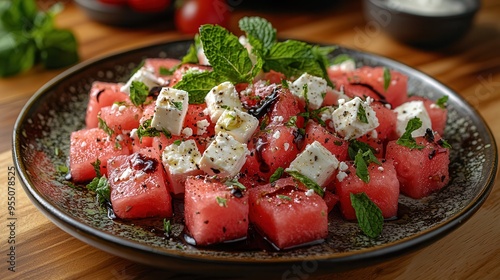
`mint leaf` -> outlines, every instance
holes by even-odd
[[[246,48],[240,44],[238,38],[222,27],[217,25],[203,25],[200,29],[200,37],[205,54],[213,69],[217,74],[226,78],[232,83],[251,82],[253,75],[253,65]]]
[[[380,165],[382,165],[378,159],[374,154],[374,149],[369,145],[363,142],[355,140],[351,140],[348,149],[349,158],[354,159],[354,165],[356,169],[356,174],[364,183],[369,183],[370,179],[368,168],[368,166],[371,162]]]
[[[420,150],[424,148],[424,146],[422,145],[418,145],[415,140],[412,136],[412,132],[418,129],[422,126],[422,121],[417,117],[414,118],[409,120],[405,129],[405,131],[402,136],[398,139],[396,143],[402,146],[409,147],[407,148],[413,149],[415,148]]]
[[[367,183],[371,180],[370,179],[367,162],[364,160],[363,153],[359,150],[355,157],[354,162],[354,164],[356,168],[356,174],[363,182]]]
[[[98,117],[98,128],[102,129],[108,136],[112,136],[114,132],[101,117]]]
[[[351,60],[354,61],[354,59],[348,55],[346,54],[339,54],[333,58],[332,63],[334,65],[343,63],[343,62]]]
[[[284,195],[278,194],[277,197],[283,200],[285,200],[292,201],[291,197]]]
[[[191,73],[184,75],[182,79],[173,87],[188,92],[189,96],[188,100],[190,104],[201,104],[205,102],[205,97],[210,90],[221,83],[224,80],[218,76],[212,71],[206,71],[202,72],[197,72]]]
[[[377,238],[381,234],[383,227],[383,222],[384,222],[381,210],[377,206],[377,205],[370,200],[370,199],[364,192],[357,194],[350,193],[351,204],[355,211],[356,216],[359,225],[361,229],[368,237],[373,238]]]
[[[106,177],[103,176],[98,178],[98,177],[94,178],[87,186],[88,189],[95,192],[96,193],[96,197],[100,206],[104,208],[109,201],[110,203],[110,192],[111,192],[110,188],[109,183]]]
[[[279,166],[271,176],[269,180],[269,183],[273,183],[282,177],[282,176],[284,172],[284,168],[280,167]]]
[[[275,43],[277,42],[276,37],[277,32],[275,28],[265,19],[258,17],[245,17],[239,20],[239,25],[240,29],[245,32],[247,37],[249,39],[251,46],[259,48],[264,51],[264,54],[268,52]],[[252,43],[254,39],[260,42],[260,46],[256,46]]]
[[[164,232],[167,237],[170,236],[171,232],[172,232],[172,228],[171,221],[166,219],[165,217],[163,220],[163,226]]]
[[[147,97],[149,94],[149,89],[143,82],[137,81],[132,81],[130,88],[130,98],[133,104],[137,106],[141,105],[145,102]]]
[[[96,174],[96,177],[100,177],[102,176],[100,170],[100,166],[101,162],[98,158],[95,162],[91,163]]]
[[[229,179],[225,181],[225,185],[234,189],[239,189],[243,191],[247,188],[236,179],[234,177],[233,179]]]
[[[448,96],[443,96],[436,101],[436,105],[441,108],[444,109],[447,107]]]
[[[162,132],[167,138],[171,138],[171,133],[168,131],[164,129],[164,130],[160,132],[155,128],[151,126],[152,120],[152,118],[145,121],[138,127],[137,132],[137,136],[138,136],[141,143],[142,143],[142,138],[145,137],[154,137],[159,136]]]
[[[338,47],[332,46],[327,46],[323,47],[315,45],[312,49],[313,53],[314,54],[319,65],[323,73],[321,77],[323,77],[327,82],[328,86],[333,87],[335,87],[333,83],[330,79],[327,70],[329,63],[328,55],[336,49]]]
[[[296,171],[291,170],[287,170],[286,172],[295,179],[305,185],[308,189],[312,189],[318,194],[322,197],[324,196],[324,189],[311,179],[304,175]]]
[[[222,197],[217,196],[216,199],[217,204],[221,207],[227,207],[227,199],[226,199]]]
[[[358,108],[357,114],[357,118],[361,123],[365,123],[368,124],[368,119],[364,107],[360,104]]]
[[[263,71],[268,72],[274,70],[283,74],[288,77],[298,77],[305,72],[309,73],[310,75],[323,77],[323,71],[316,60],[316,55],[313,53],[312,46],[304,42],[293,40],[287,40],[287,41],[275,43],[271,49],[268,56],[264,58]]]
[[[386,92],[389,86],[390,86],[391,80],[392,79],[391,76],[390,70],[386,67],[384,67],[383,70],[384,70],[383,74],[384,82],[384,89]]]

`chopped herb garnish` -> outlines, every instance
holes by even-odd
[[[167,237],[171,235],[172,228],[171,223],[171,221],[166,219],[165,217],[163,220],[163,226],[165,234]]]
[[[447,107],[448,96],[443,96],[436,101],[436,105],[441,108],[444,109]]]
[[[243,191],[246,190],[246,187],[242,184],[235,178],[231,179],[229,179],[225,181],[225,185],[234,189],[238,189]]]
[[[357,118],[361,123],[365,123],[368,124],[368,120],[364,106],[361,105],[363,104],[359,104],[357,112]]]
[[[282,177],[282,176],[284,172],[284,168],[280,167],[279,166],[271,176],[269,180],[269,183],[273,183]]]
[[[295,127],[297,126],[296,121],[297,123],[297,116],[291,116],[287,122],[284,124],[288,127]]]
[[[205,97],[210,90],[214,87],[223,82],[223,78],[219,77],[216,72],[212,71],[204,71],[202,72],[194,72],[185,74],[179,82],[175,84],[174,88],[183,90],[189,93],[189,97],[188,99],[190,104],[201,104],[205,102]]]
[[[370,179],[368,168],[368,165],[363,156],[363,153],[359,149],[358,152],[356,156],[355,157],[354,163],[356,170],[356,174],[363,182],[368,183]]]
[[[58,165],[57,167],[57,171],[61,174],[67,174],[69,172],[69,168],[67,166],[63,165]]]
[[[100,169],[101,161],[98,159],[96,159],[96,161],[90,164],[92,165],[95,172],[96,173],[96,177],[101,177],[102,175]]]
[[[171,103],[177,110],[182,111],[183,107],[183,103],[179,101],[171,101]]]
[[[170,69],[169,69],[165,67],[161,66],[159,69],[159,74],[165,76],[172,75],[175,71],[177,68],[177,66],[173,67]]]
[[[137,132],[137,137],[138,135],[140,141],[142,142],[142,138],[145,137],[154,137],[159,136],[162,132],[167,138],[171,138],[171,133],[165,129],[164,129],[160,132],[155,128],[151,126],[152,120],[152,118],[145,121],[138,127]]]
[[[96,193],[96,197],[98,202],[101,207],[105,207],[110,201],[110,189],[108,181],[106,177],[102,176],[100,177],[96,177],[85,187],[90,190]]]
[[[323,197],[324,193],[324,189],[311,179],[304,175],[296,171],[290,170],[286,170],[287,173],[295,179],[305,185],[308,189],[312,189],[313,190],[318,194]]]
[[[285,200],[292,201],[291,197],[284,195],[278,194],[277,197],[283,200]]]
[[[409,147],[407,148],[413,149],[415,148],[420,150],[424,148],[424,146],[422,145],[418,145],[415,140],[412,136],[412,132],[418,129],[422,126],[422,121],[417,117],[414,118],[409,120],[407,125],[405,131],[402,136],[398,139],[396,143],[402,146]]]
[[[391,81],[391,74],[390,70],[386,67],[382,68],[384,69],[383,75],[384,81],[384,91],[387,91],[388,87],[389,88]]]
[[[143,82],[137,81],[132,81],[130,88],[130,98],[133,104],[137,106],[141,105],[146,101],[147,97],[149,94],[149,88]]]
[[[349,144],[348,151],[349,157],[354,160],[354,164],[356,169],[356,175],[362,180],[366,183],[368,183],[370,179],[368,169],[368,164],[373,163],[380,165],[382,165],[378,159],[374,154],[375,149],[369,145],[363,142],[355,140],[351,140]]]
[[[439,145],[444,148],[450,149],[453,147],[444,139],[442,138],[438,140],[437,143]]]
[[[364,192],[357,194],[350,193],[351,204],[355,211],[356,216],[359,225],[361,229],[368,237],[373,238],[377,238],[381,234],[384,220],[380,209]]]
[[[200,44],[199,34],[196,34],[194,38],[194,43],[190,45],[189,49],[185,56],[182,58],[181,63],[183,64],[188,63],[197,64],[199,63],[198,54],[198,49],[201,47]]]
[[[343,62],[351,60],[354,61],[354,59],[348,55],[346,54],[342,54],[335,56],[332,61],[333,66],[334,65],[343,63]]]
[[[182,143],[182,140],[178,139],[179,140],[176,140],[172,143],[178,146]]]
[[[98,117],[98,127],[104,131],[108,136],[112,136],[114,132],[101,117]]]
[[[217,202],[219,206],[223,207],[227,207],[227,199],[217,196],[216,199]]]

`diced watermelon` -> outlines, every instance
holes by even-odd
[[[188,110],[183,123],[183,128],[190,128],[193,135],[197,135],[212,136],[214,135],[214,129],[215,125],[211,122],[210,115],[204,111],[207,107],[206,103],[201,104],[189,104]]]
[[[87,128],[94,128],[98,126],[98,119],[97,117],[102,107],[111,106],[115,102],[119,102],[126,101],[130,102],[129,96],[126,94],[120,91],[122,84],[116,83],[94,82],[92,85],[89,95],[89,100],[87,108],[86,117],[86,124]]]
[[[184,208],[185,222],[188,233],[193,237],[197,245],[206,245],[246,238],[248,230],[249,221],[248,216],[249,211],[248,196],[244,190],[230,188],[217,178],[198,176],[196,177],[188,177],[185,185]]]
[[[428,98],[416,96],[411,96],[413,97],[409,97],[408,101],[420,100],[424,102],[424,105],[429,116],[431,120],[432,129],[438,133],[439,135],[443,135],[447,120],[447,108],[442,108],[436,105],[436,103]]]
[[[383,104],[379,102],[372,102],[370,105],[374,111],[379,122],[379,126],[375,129],[376,133],[376,138],[377,138],[383,141],[394,138],[396,128],[397,120],[397,114],[392,110],[387,107]]]
[[[88,129],[84,129],[72,132],[70,139],[70,153],[69,157],[70,163],[70,171],[72,178],[75,182],[83,182],[92,180],[96,175],[93,164],[99,159],[101,163],[100,170],[101,174],[107,174],[107,161],[110,157],[120,155],[129,155],[129,150],[127,144],[123,141],[118,141],[116,138],[110,137],[100,128],[92,128]]]
[[[450,162],[449,157],[449,150],[438,143],[442,143],[438,134],[433,137],[418,137],[415,139],[418,145],[425,146],[421,149],[413,149],[397,144],[395,139],[387,144],[386,158],[394,161],[394,165],[397,172],[397,176],[401,186],[401,193],[413,198],[422,198],[432,193],[437,191],[446,186],[450,179],[448,167]]]
[[[111,193],[111,201],[114,212],[119,218],[126,219],[132,219],[154,217],[172,217],[172,200],[170,195],[167,190],[164,171],[157,154],[153,153],[150,149],[145,149],[136,153],[112,157],[108,160],[109,172],[108,180],[110,185]]]
[[[278,92],[278,98],[272,106],[268,115],[270,121],[269,124],[272,125],[283,125],[289,122],[291,117],[297,118],[295,122],[297,127],[303,127],[304,122],[302,117],[298,116],[301,112],[303,112],[305,107],[296,96],[291,93],[290,90],[281,88],[275,88]]]
[[[339,171],[336,179],[335,192],[339,197],[340,210],[346,220],[356,220],[355,212],[351,204],[350,193],[356,194],[363,192],[381,209],[384,218],[391,218],[397,215],[399,192],[400,194],[399,184],[396,171],[391,161],[382,161],[380,165],[373,163],[368,164],[369,180],[368,184],[356,175],[356,170],[352,162],[346,162],[348,169],[344,171]]]
[[[311,120],[306,124],[305,133],[305,141],[303,147],[307,146],[315,141],[317,141],[330,151],[339,161],[343,161],[347,159],[348,151],[348,147],[349,143],[342,138],[330,132],[324,127],[318,124],[317,122]]]
[[[269,84],[268,82],[263,80],[259,80],[254,83],[249,85],[247,84],[240,84],[237,88],[239,95],[241,101],[247,108],[256,106],[260,104],[267,96],[271,95],[277,86],[277,85],[273,83]]]
[[[142,108],[131,104],[127,103],[119,105],[115,104],[110,106],[106,106],[101,108],[100,116],[109,127],[115,131],[115,133],[120,133],[124,131],[129,131],[139,126],[139,121],[142,115]]]
[[[319,240],[326,238],[328,233],[328,208],[323,198],[315,193],[307,194],[304,186],[290,178],[278,179],[274,184],[269,184],[253,188],[249,190],[250,215],[250,220],[264,236],[278,248],[284,249]]]

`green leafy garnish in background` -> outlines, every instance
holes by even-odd
[[[375,203],[371,201],[369,197],[364,192],[357,194],[350,193],[351,204],[355,211],[356,216],[359,225],[361,229],[368,237],[373,238],[377,238],[381,234],[384,222],[381,210]]]
[[[55,26],[54,19],[56,15],[62,8],[62,4],[56,4],[46,11],[39,11],[35,0],[13,0],[11,1],[0,1],[0,62],[0,77],[12,76],[32,68],[35,64],[40,63],[47,69],[53,69],[67,66],[77,62],[79,58],[77,48],[77,42],[75,37],[71,31],[57,28]]]

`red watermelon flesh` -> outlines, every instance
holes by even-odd
[[[126,94],[120,91],[122,84],[117,83],[95,82],[92,85],[89,95],[89,101],[87,106],[86,119],[86,124],[87,128],[94,128],[98,126],[98,115],[102,107],[111,106],[115,102],[119,102],[126,101],[130,102],[129,96]]]

